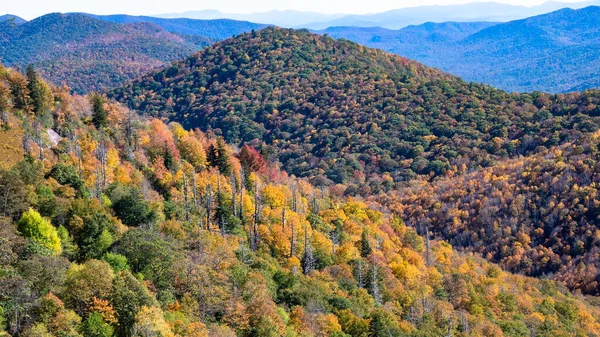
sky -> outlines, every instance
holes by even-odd
[[[29,20],[47,13],[56,12],[83,12],[97,14],[114,14],[153,15],[169,13],[176,13],[195,10],[214,9],[228,13],[240,13],[244,14],[287,9],[325,13],[361,14],[382,12],[387,10],[424,5],[443,5],[474,2],[471,0],[342,0],[222,0],[216,1],[194,0],[74,0],[0,0],[0,14],[14,14]],[[499,2],[529,6],[540,4],[545,0],[495,0]]]

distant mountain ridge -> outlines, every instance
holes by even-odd
[[[332,27],[344,26],[367,27],[380,27],[390,29],[399,29],[412,25],[418,25],[427,22],[435,22],[458,21],[464,22],[481,21],[505,22],[543,14],[565,8],[577,9],[600,3],[598,0],[593,1],[571,2],[550,1],[533,7],[518,6],[494,2],[477,2],[455,5],[420,6],[403,8],[372,14],[357,15],[349,14],[327,14],[289,10],[283,11],[273,11],[261,13],[245,14],[224,13],[216,10],[190,11],[181,13],[173,13],[157,15],[157,17],[172,18],[213,19],[220,19],[224,18],[257,22],[276,25],[288,28],[304,28],[320,30]]]
[[[600,84],[600,20],[600,7],[592,6],[576,10],[564,9],[547,14],[504,23],[459,23],[455,22],[441,23],[428,23],[418,26],[410,26],[400,30],[390,30],[379,28],[335,27],[318,32],[337,38],[345,38],[364,45],[377,48],[416,60],[459,76],[466,80],[486,83],[505,90],[524,92],[530,91],[561,92],[578,91],[596,87]]]
[[[21,24],[26,22],[26,20],[25,20],[20,17],[14,15],[8,14],[4,15],[0,15],[0,23],[4,22],[9,21],[15,24]]]
[[[239,21],[228,19],[201,20],[180,18],[173,19],[152,17],[148,16],[134,16],[133,15],[90,15],[96,18],[105,21],[123,24],[127,24],[141,22],[149,22],[159,26],[169,32],[181,34],[204,36],[216,40],[220,40],[232,37],[253,30],[259,30],[269,26],[265,24],[256,23],[245,21]]]
[[[79,14],[66,14],[53,13],[16,26],[8,21],[0,23],[0,60],[7,65],[23,68],[30,64],[39,69],[43,76],[57,84],[66,83],[77,92],[85,92],[117,86],[137,77],[150,70],[186,56],[212,42],[210,38],[170,33],[155,24],[139,22],[125,25],[99,20],[87,15]]]

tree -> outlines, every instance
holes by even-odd
[[[5,217],[15,218],[22,214],[26,210],[29,205],[27,190],[25,187],[26,183],[21,177],[21,176],[17,170],[14,169],[9,171],[4,171],[0,170],[0,214]]]
[[[53,96],[50,90],[45,82],[41,80],[32,65],[29,65],[26,72],[26,76],[28,81],[27,87],[30,94],[30,98],[32,107],[35,114],[39,116],[47,112],[51,107],[53,100]]]
[[[92,106],[92,122],[94,126],[98,129],[100,129],[108,126],[108,114],[104,106],[105,100],[101,95],[97,94],[92,94],[90,99]]]
[[[152,281],[155,287],[161,290],[169,290],[177,272],[172,268],[172,264],[176,261],[178,254],[177,248],[173,242],[169,241],[153,230],[142,228],[137,229],[128,231],[121,239],[114,249],[115,253],[121,254],[126,257],[133,272],[142,273],[145,279]]]
[[[98,298],[105,299],[110,297],[112,290],[114,274],[110,266],[106,262],[98,260],[89,260],[82,264],[72,264],[67,272],[67,276],[62,298],[65,298],[65,302],[75,309],[79,314],[83,313],[88,303],[94,298]]]
[[[10,84],[13,101],[14,108],[18,110],[30,111],[30,93],[28,87],[28,82],[20,73],[16,72],[10,75]]]
[[[248,145],[244,145],[240,151],[238,155],[241,164],[245,167],[248,172],[255,172],[260,174],[264,174],[266,170],[266,162],[263,156],[256,150]]]
[[[111,298],[114,310],[116,311],[119,322],[117,330],[119,336],[129,337],[132,336],[136,315],[143,306],[154,307],[159,305],[150,294],[143,284],[134,277],[129,271],[125,270],[115,277],[113,284],[112,294]]]
[[[36,211],[30,208],[29,210],[24,213],[18,223],[18,229],[21,234],[36,243],[49,250],[56,255],[60,254],[62,251],[61,242],[56,229],[49,221],[45,219]]]
[[[370,326],[371,336],[378,337],[399,336],[403,335],[402,331],[399,327],[399,323],[393,314],[384,309],[375,309],[371,315],[371,319]]]
[[[104,320],[101,313],[95,311],[90,313],[83,323],[82,327],[82,331],[86,336],[93,337],[112,337],[114,333],[114,328],[108,323]]]
[[[150,222],[154,220],[157,215],[150,205],[144,198],[140,190],[136,187],[132,186],[128,187],[119,184],[115,184],[109,188],[108,194],[111,200],[113,209],[115,213],[123,223],[129,226],[136,227]]]
[[[314,269],[315,261],[311,245],[308,239],[308,235],[306,227],[305,226],[304,233],[305,231],[304,246],[304,254],[302,258],[301,265],[302,265],[303,273],[306,275],[310,274]]]
[[[217,141],[217,145],[216,152],[217,152],[216,165],[218,167],[221,174],[226,177],[231,175],[231,165],[229,152],[225,143],[220,137]]]
[[[361,257],[365,258],[369,256],[372,252],[372,249],[369,241],[369,237],[367,231],[363,230],[361,235],[360,248]]]
[[[143,306],[137,314],[135,319],[135,323],[133,327],[133,332],[132,336],[137,337],[175,337],[175,334],[171,330],[164,318],[162,311],[158,308],[154,307]]]

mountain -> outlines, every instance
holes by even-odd
[[[241,20],[253,22],[260,22],[283,27],[301,27],[308,24],[318,22],[327,22],[346,16],[343,14],[326,14],[314,12],[309,12],[289,10],[275,10],[261,13],[245,14],[239,14],[225,13],[214,10],[204,10],[202,11],[191,11],[179,13],[174,13],[158,15],[158,17],[165,18],[185,18],[206,20],[215,19],[226,19]]]
[[[350,27],[331,27],[324,30],[314,32],[320,34],[326,34],[336,39],[343,38],[367,46],[399,54],[408,58],[417,60],[427,63],[427,56],[446,51],[443,49],[452,44],[464,39],[477,32],[497,24],[492,22],[450,22],[438,23],[428,22],[424,24],[416,26],[409,26],[400,30],[393,30],[377,27],[370,28]]]
[[[476,2],[464,4],[452,5],[420,6],[402,8],[374,14],[327,14],[289,10],[285,11],[274,11],[250,14],[243,14],[225,13],[214,10],[195,11],[158,15],[159,17],[172,18],[217,19],[230,19],[264,23],[289,28],[306,28],[316,30],[321,30],[331,27],[347,26],[362,27],[378,27],[390,29],[399,29],[411,25],[418,25],[428,22],[445,22],[449,21],[468,22],[480,21],[503,22],[520,19],[543,14],[565,8],[577,9],[600,3],[595,1],[569,2],[558,2],[552,1],[530,7],[491,2]]]
[[[412,26],[396,31],[374,28],[337,27],[318,32],[328,34],[336,38],[345,38],[372,47],[378,48],[420,61],[429,66],[435,67],[459,76],[469,81],[483,82],[505,90],[524,92],[532,91],[561,92],[577,91],[598,87],[600,75],[597,65],[600,60],[599,46],[600,26],[596,18],[600,11],[600,7],[592,6],[578,10],[565,9],[543,15],[505,23],[428,23],[418,26]]]
[[[144,16],[114,15],[94,15],[94,17],[104,21],[125,24],[148,22],[159,26],[168,32],[189,35],[207,37],[214,40],[221,40],[253,30],[259,30],[268,26],[266,25],[243,21],[238,21],[225,19],[215,20],[174,19],[169,19]]]
[[[542,5],[530,7],[518,6],[492,2],[475,2],[466,4],[452,5],[422,6],[405,8],[369,15],[348,16],[334,21],[309,25],[305,28],[320,29],[337,26],[347,26],[370,27],[375,26],[392,29],[399,29],[411,25],[416,25],[428,22],[442,22],[453,21],[466,22],[479,21],[502,22],[525,18],[542,14],[565,8],[579,8],[588,6],[598,2],[580,2],[576,3],[554,2],[548,2]]]
[[[49,14],[17,26],[8,22],[0,23],[0,58],[6,65],[24,68],[31,63],[47,78],[57,84],[66,83],[77,92],[85,92],[118,86],[152,69],[157,68],[169,62],[185,57],[209,44],[212,40],[206,37],[181,35],[167,32],[157,25],[150,23],[117,24],[100,20],[81,14]]]
[[[335,189],[316,188],[305,180],[287,176],[252,147],[230,146],[210,132],[188,131],[175,123],[167,125],[158,119],[144,119],[98,95],[72,96],[62,88],[52,88],[31,71],[26,76],[0,67],[0,139],[21,150],[18,156],[0,159],[0,204],[0,336],[152,336],[175,337],[222,336],[410,336],[597,336],[600,332],[600,309],[598,298],[570,292],[559,283],[511,274],[477,256],[461,254],[445,242],[423,237],[377,202],[339,196]]]
[[[12,22],[14,24],[18,25],[26,22],[26,20],[14,15],[6,14],[8,15],[0,15],[0,23],[2,23],[8,21]]]
[[[110,96],[142,113],[177,121],[191,129],[198,127],[221,134],[231,143],[265,141],[278,156],[287,172],[299,176],[319,177],[325,184],[353,182],[356,171],[368,176],[387,177],[383,180],[361,181],[360,188],[385,189],[418,175],[441,175],[455,165],[465,164],[469,167],[486,166],[504,157],[530,153],[538,146],[548,146],[554,132],[559,132],[564,137],[580,128],[575,121],[565,117],[563,128],[556,130],[549,126],[537,126],[534,115],[519,112],[541,109],[532,102],[532,96],[511,94],[483,85],[464,82],[458,78],[409,60],[342,40],[312,34],[306,31],[269,28],[218,43],[185,60],[177,62],[163,70],[146,75],[126,86],[112,91]],[[531,137],[531,143],[513,143],[524,137]],[[584,108],[578,106],[570,114],[575,114]],[[560,109],[554,112],[561,116],[566,113]],[[590,121],[595,127],[598,121],[594,118]],[[561,98],[552,98],[558,105]]]

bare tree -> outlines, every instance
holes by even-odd
[[[289,256],[290,258],[294,256],[295,248],[295,222],[292,218],[291,225],[291,231],[290,252]]]
[[[212,205],[213,201],[212,188],[210,184],[207,184],[206,187],[206,226],[207,230],[210,230],[210,225],[211,213]]]
[[[302,262],[303,273],[306,275],[311,273],[314,269],[315,259],[314,261],[314,256],[313,254],[311,245],[308,239],[308,231],[305,225],[304,230],[304,253],[303,258],[301,262]]]

